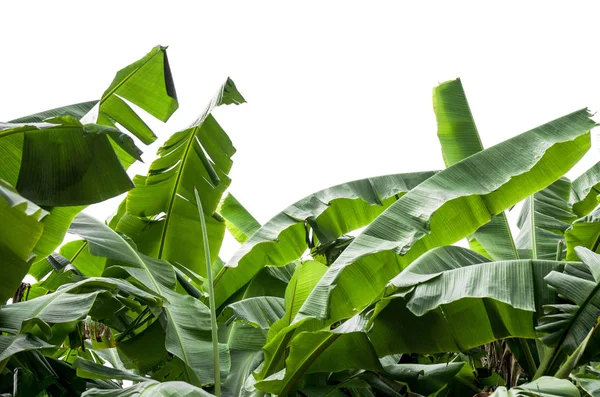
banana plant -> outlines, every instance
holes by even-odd
[[[309,195],[284,209],[262,226],[229,191],[234,145],[212,114],[215,107],[246,102],[229,77],[193,123],[167,139],[146,174],[129,179],[125,171],[141,155],[130,134],[146,145],[158,138],[129,103],[165,122],[179,106],[164,46],[155,48],[144,57],[119,71],[100,99],[28,115],[0,126],[0,217],[0,261],[6,272],[0,283],[0,298],[12,301],[0,308],[0,394],[14,396],[228,396],[441,396],[506,395],[581,396],[597,394],[600,337],[599,164],[572,181],[563,176],[590,148],[590,131],[596,125],[585,108],[557,119],[489,148],[484,148],[460,79],[442,83],[432,94],[445,170],[393,174],[342,183]],[[105,224],[79,212],[88,205],[124,192],[128,195]],[[241,244],[239,249],[227,263],[218,256],[226,232]],[[516,238],[504,212],[522,203]],[[67,230],[81,239],[60,245]],[[37,280],[33,285],[20,282],[27,272]],[[466,238],[470,249],[452,244]]]

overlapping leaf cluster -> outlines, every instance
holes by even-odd
[[[143,58],[119,71],[101,99],[47,111],[0,124],[0,262],[4,267],[0,297],[6,303],[0,310],[0,394],[15,396],[154,396],[222,394],[228,396],[290,395],[323,396],[371,395],[400,396],[542,395],[555,396],[597,395],[600,385],[597,363],[600,358],[600,228],[598,200],[600,169],[597,164],[572,182],[563,175],[590,149],[590,132],[596,125],[586,108],[558,118],[485,150],[459,79],[434,88],[434,106],[445,169],[374,177],[340,184],[312,194],[289,206],[262,226],[229,191],[234,146],[211,112],[218,106],[246,102],[231,79],[227,79],[191,126],[168,137],[146,173],[129,179],[126,170],[142,153],[130,134],[146,145],[158,138],[130,104],[165,122],[178,106],[165,48],[158,46]],[[107,225],[79,212],[86,206],[126,192],[127,196]],[[226,264],[218,255],[226,230],[242,245]],[[505,212],[521,202],[517,237],[513,235]],[[80,239],[61,245],[67,229]],[[215,314],[208,308],[208,294],[214,288]],[[35,279],[32,285],[20,282],[27,273]],[[218,344],[214,346],[211,332],[218,325]],[[470,249],[454,244],[466,238]],[[215,272],[213,288],[206,283]],[[223,381],[215,387],[216,372]]]

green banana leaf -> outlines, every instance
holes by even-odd
[[[118,291],[119,285],[109,279],[101,278],[90,278],[74,283],[68,284],[51,294],[46,295],[27,301],[3,306],[0,312],[0,329],[10,334],[15,334],[26,332],[36,324],[44,333],[44,338],[50,338],[52,333],[49,324],[69,323],[84,318],[90,311],[98,299],[106,299]]]
[[[579,160],[590,147],[590,129],[595,127],[588,111],[584,109],[545,124],[476,154],[436,174],[402,197],[388,208],[355,239],[328,270],[305,303],[295,321],[299,321],[304,317],[313,317],[330,323],[351,316],[362,309],[378,296],[386,282],[397,274],[412,261],[431,248],[451,244],[471,234],[499,213],[557,180]]]
[[[13,380],[14,392],[14,397],[19,396],[37,396],[41,393],[45,393],[52,396],[69,395],[80,395],[86,390],[86,381],[76,377],[75,370],[71,368],[69,364],[59,360],[44,356],[38,351],[27,351],[14,355],[7,366],[14,374]]]
[[[100,101],[97,100],[74,104],[52,109],[26,116],[9,121],[9,123],[41,123],[47,119],[62,116],[70,116],[77,119],[81,119],[86,114]]]
[[[295,264],[291,264],[280,268],[274,268],[268,267],[264,269],[242,290],[236,296],[231,299],[232,302],[258,298],[277,299],[277,302],[281,302],[280,299],[284,297],[285,291],[289,281],[286,277],[288,272],[295,268]],[[260,351],[266,342],[268,332],[271,326],[267,327],[263,326],[258,328],[243,321],[235,321],[229,325],[227,332],[227,344],[232,351],[238,350],[251,351]],[[277,315],[279,319],[283,313],[278,309],[267,323],[275,325],[280,321],[273,321]],[[221,319],[233,319],[229,310],[223,310]],[[269,270],[275,270],[278,272],[272,272]]]
[[[42,235],[43,229],[42,220],[48,213],[32,202],[22,197],[8,184],[0,179],[0,218],[2,222],[0,229],[0,263],[3,268],[3,276],[0,280],[0,302],[3,303],[13,296],[30,267],[33,261],[33,252],[35,247]]]
[[[138,67],[145,60],[141,60],[123,69],[131,72],[132,76],[117,76],[103,98],[111,91],[110,97],[118,95],[134,103],[164,121],[178,106],[171,96],[159,94],[161,84],[173,87],[165,51],[158,48],[150,52],[155,54],[147,67]],[[44,219],[44,233],[35,249],[39,261],[51,253],[62,243],[67,230],[73,219],[84,207],[55,207],[50,210],[50,214]],[[135,145],[132,139],[118,130],[97,125],[86,124],[86,130],[91,131],[91,136],[106,135],[123,168],[127,169],[135,160],[139,160],[141,152]],[[8,173],[14,186],[17,182],[19,177],[16,163],[20,162],[19,152],[24,140],[18,133],[0,145],[0,154],[5,161],[0,168],[0,174]],[[45,120],[49,117],[70,116],[79,120],[85,114],[91,114],[90,110],[97,100],[50,110],[13,120],[14,123],[29,123]],[[111,153],[106,159],[96,146],[94,151],[102,162],[110,161],[115,155]],[[123,170],[119,170],[120,177],[111,176],[117,180],[126,178],[128,184],[124,191],[133,187]],[[114,126],[111,120],[89,117],[89,120],[100,124],[104,120],[109,127]],[[102,140],[101,136],[82,140],[79,145],[91,145],[92,141]],[[100,189],[103,196],[107,196],[99,182],[92,179],[96,184],[91,188]],[[134,93],[141,86],[154,88],[157,90],[149,91],[145,88]],[[36,161],[29,166],[36,167],[35,174],[40,166]],[[113,111],[112,115],[122,120],[125,115],[120,116]],[[68,152],[64,146],[63,149],[71,158],[75,152]],[[104,141],[100,148],[109,152]],[[93,170],[97,173],[103,170]],[[156,109],[154,113],[149,109]],[[162,58],[162,70],[160,62]]]
[[[169,358],[169,353],[165,347],[165,332],[163,327],[159,321],[155,321],[143,331],[130,338],[120,341],[116,349],[124,367],[131,370],[136,370],[143,374],[150,372],[155,372],[159,368],[163,368],[166,362]],[[175,356],[171,362],[176,362],[178,368],[176,376],[172,379],[177,379],[177,376],[184,374],[185,364]],[[158,380],[158,375],[153,375]]]
[[[596,320],[596,324],[583,341],[578,346],[573,353],[568,356],[567,359],[562,362],[559,369],[553,376],[564,379],[568,378],[572,371],[576,368],[590,362],[599,357],[600,349],[600,317]]]
[[[143,254],[181,264],[201,276],[206,276],[205,256],[203,244],[198,244],[198,236],[202,234],[194,193],[194,186],[198,188],[207,223],[207,228],[211,251],[211,258],[217,258],[226,225],[213,217],[222,195],[231,182],[228,175],[232,165],[231,156],[236,152],[228,137],[211,114],[214,108],[223,104],[239,104],[245,102],[232,80],[228,78],[202,115],[188,129],[174,133],[158,151],[159,156],[150,166],[148,176],[137,176],[133,179],[137,187],[130,191],[127,197],[127,211],[118,222],[116,230],[129,236],[133,239]]]
[[[387,378],[407,384],[411,391],[425,395],[430,395],[436,393],[447,385],[457,375],[463,370],[471,371],[470,366],[463,362],[449,362],[451,363],[425,365],[421,364],[401,364],[385,365],[383,368],[383,375]]]
[[[596,325],[597,320],[600,316],[600,256],[583,247],[577,247],[575,251],[584,264],[576,263],[568,264],[563,271],[552,271],[545,279],[547,283],[557,294],[572,303],[566,304],[560,304],[546,305],[545,310],[546,315],[541,317],[537,330],[545,334],[541,339],[546,345],[553,347],[552,353],[546,361],[545,365],[540,365],[540,374],[549,374],[555,372],[565,354],[572,354],[587,337],[589,333]]]
[[[440,142],[445,165],[448,167],[466,158],[483,150],[483,146],[476,126],[460,79],[453,80],[442,83],[433,89],[433,107],[437,122],[437,134]]]
[[[517,223],[520,230],[516,240],[516,244],[521,253],[521,257],[535,259],[560,260],[564,258],[565,246],[564,234],[576,217],[569,202],[569,198],[571,190],[571,183],[567,178],[563,177],[551,185],[529,197],[525,200]]]
[[[596,365],[589,365],[582,368],[580,370],[573,374],[573,376],[576,382],[589,396],[596,397],[600,396],[600,367],[597,362]]]
[[[232,311],[235,319],[255,327],[268,330],[272,324],[282,318],[285,312],[284,300],[277,297],[261,296],[259,297],[253,297],[241,300],[228,306]]]
[[[125,101],[126,100],[136,105],[161,121],[166,122],[177,109],[178,105],[175,89],[166,52],[166,47],[156,46],[146,56],[117,72],[115,78],[100,99],[96,123],[116,127],[117,123],[125,128],[146,144],[150,144],[156,140],[156,136],[147,125]]]
[[[542,377],[535,381],[516,387],[509,389],[503,386],[496,389],[490,397],[528,397],[532,396],[541,397],[579,397],[581,396],[576,386],[567,380],[550,377]]]
[[[295,337],[290,346],[289,354],[286,359],[284,369],[260,380],[254,386],[259,390],[284,397],[293,390],[305,373],[326,372],[336,372],[348,369],[365,369],[379,372],[382,368],[381,364],[366,333],[368,321],[363,315],[357,315],[331,331],[326,330],[314,332],[302,332]]]
[[[87,205],[108,199],[131,189],[133,186],[114,151],[108,137],[109,130],[100,130],[90,125],[84,125],[69,115],[49,120],[52,122],[33,125],[19,125],[9,124],[0,129],[0,177],[15,187],[20,194],[40,205],[53,206],[66,206]]]
[[[441,145],[445,166],[449,167],[484,149],[475,123],[460,78],[442,83],[433,89],[433,105],[438,127],[437,134]],[[472,235],[468,237],[471,248],[484,255],[497,260],[510,260],[519,258],[505,213],[500,213],[488,223],[480,228]]]
[[[283,266],[299,259],[308,247],[306,223],[310,226],[321,244],[334,240],[344,234],[365,226],[400,197],[426,179],[432,176],[435,172],[398,174],[358,180],[334,186],[312,194],[288,207],[265,224],[247,240],[215,278],[215,290],[217,305],[220,305],[252,279],[264,266]]]
[[[260,228],[260,224],[256,220],[239,202],[234,196],[229,193],[221,202],[217,211],[224,218],[227,229],[238,242],[243,243]]]
[[[599,202],[598,197],[600,193],[600,161],[573,181],[572,185],[571,200],[573,206],[573,210],[580,218],[590,213],[593,209],[597,207]]]
[[[77,357],[71,366],[76,369],[78,377],[90,379],[99,379],[110,380],[114,379],[125,380],[129,380],[137,382],[142,382],[149,381],[149,379],[120,369],[113,368]]]
[[[231,369],[229,374],[222,387],[222,397],[249,397],[252,393],[244,386],[249,377],[253,379],[251,373],[262,363],[262,352],[253,351],[231,350]]]
[[[154,381],[149,381],[138,383],[125,389],[111,390],[103,390],[95,388],[90,389],[83,393],[81,397],[94,397],[98,396],[107,397],[165,397],[184,396],[213,397],[213,395],[200,388],[181,381],[174,381],[161,383]]]
[[[379,356],[401,353],[424,353],[461,352],[500,339],[511,337],[536,338],[535,326],[536,312],[541,312],[542,305],[556,303],[556,297],[550,289],[545,287],[544,277],[553,270],[562,269],[564,263],[555,261],[523,260],[490,262],[484,257],[472,251],[460,247],[449,246],[433,249],[416,260],[388,284],[384,298],[376,304],[372,331],[370,337]]]
[[[297,267],[285,291],[285,314],[281,319],[272,325],[267,336],[267,343],[263,346],[264,354],[264,364],[259,377],[263,379],[282,369],[284,365],[284,358],[287,347],[293,336],[301,331],[296,325],[292,326],[292,320],[319,280],[326,271],[327,267],[321,263],[314,261],[305,261]]]
[[[566,249],[566,260],[575,261],[580,260],[577,255],[575,248],[581,246],[589,249],[594,252],[598,253],[600,249],[600,206],[588,215],[573,222],[570,228],[565,231]]]
[[[176,280],[174,268],[166,261],[149,257],[136,251],[125,238],[108,227],[87,215],[79,214],[71,226],[70,232],[79,235],[87,240],[90,253],[97,256],[101,256],[114,260],[105,268],[105,275],[120,269],[124,270],[138,282],[164,298],[169,302],[163,309],[166,321],[166,331],[165,348],[185,363],[185,380],[192,384],[208,384],[212,382],[213,376],[212,360],[205,360],[212,355],[212,343],[210,339],[210,310],[200,301],[188,295],[183,295],[176,292]],[[225,379],[229,366],[229,355],[226,345],[221,345],[219,354],[221,355],[221,371]]]
[[[10,336],[0,336],[0,362],[2,362],[13,355],[25,351],[53,348],[54,346],[35,336],[28,334],[20,334],[22,335]]]

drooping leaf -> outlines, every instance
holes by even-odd
[[[87,205],[108,199],[124,192],[133,187],[110,143],[106,131],[92,132],[84,125],[70,116],[52,119],[52,123],[44,123],[32,125],[9,124],[0,129],[0,153],[2,160],[0,164],[0,176],[15,187],[20,194],[40,205],[55,206],[66,206]]]
[[[284,300],[276,297],[262,296],[260,297],[252,297],[234,303],[228,306],[233,312],[234,317],[239,320],[252,326],[267,330],[270,328],[273,323],[282,318],[285,313]]]
[[[228,230],[238,242],[243,243],[260,228],[260,224],[256,220],[239,202],[234,196],[229,193],[221,203],[218,209],[218,211],[225,220],[225,224]]]
[[[463,368],[466,363],[462,362],[449,362],[451,363],[425,365],[421,364],[399,364],[387,365],[383,367],[383,372],[384,376],[389,378],[406,384],[410,387],[411,391],[425,395],[429,395],[437,392],[449,383]]]
[[[150,380],[141,376],[122,370],[113,368],[80,358],[76,358],[72,365],[77,371],[77,376],[89,379],[96,379],[113,380],[111,379],[129,380],[139,382],[144,382]]]
[[[17,353],[29,350],[37,350],[47,348],[52,348],[53,346],[38,338],[33,335],[25,334],[14,336],[0,336],[0,362],[8,358]]]
[[[590,129],[595,126],[587,110],[580,110],[529,131],[476,154],[436,174],[402,197],[388,208],[359,235],[330,267],[296,317],[298,321],[303,317],[313,317],[331,322],[351,316],[354,312],[363,308],[379,294],[386,282],[397,274],[412,261],[432,247],[451,244],[474,232],[496,215],[530,195],[554,182],[576,163],[590,147]]]
[[[163,308],[166,321],[166,331],[165,348],[185,363],[185,380],[193,384],[207,384],[212,382],[213,376],[212,361],[205,358],[212,356],[212,344],[209,334],[210,328],[210,310],[201,302],[193,297],[175,292],[176,283],[175,272],[172,266],[166,261],[149,257],[136,251],[125,238],[108,227],[87,215],[80,213],[71,226],[70,231],[83,237],[87,240],[91,255],[106,257],[115,261],[105,268],[105,274],[121,268],[143,285],[165,298],[170,303]],[[220,345],[221,371],[225,377],[229,367],[229,357],[226,345]]]
[[[120,218],[116,230],[130,236],[136,243],[140,252],[150,256],[178,263],[202,276],[206,275],[203,244],[198,243],[201,230],[194,194],[194,186],[198,188],[207,223],[208,234],[211,250],[211,258],[217,258],[226,225],[212,216],[215,211],[223,193],[229,185],[230,181],[228,174],[232,165],[231,156],[236,152],[227,135],[219,125],[211,113],[214,108],[223,104],[237,104],[245,102],[232,80],[228,79],[199,118],[187,129],[174,134],[167,141],[158,151],[158,157],[150,166],[148,176],[137,176],[134,180],[137,186],[127,196],[127,213]]]
[[[385,296],[376,306],[373,330],[370,335],[379,356],[400,353],[431,353],[464,351],[500,339],[510,337],[535,338],[535,313],[545,304],[556,303],[556,296],[545,286],[544,277],[553,270],[562,268],[564,264],[560,262],[523,260],[490,262],[484,257],[464,248],[450,246],[437,248],[428,252],[414,262],[388,284]]]
[[[23,328],[33,324],[32,320],[39,320],[36,325],[42,325],[46,323],[56,324],[61,323],[67,323],[84,318],[92,308],[99,296],[107,297],[118,289],[118,285],[110,280],[101,278],[90,278],[74,283],[68,284],[51,294],[46,295],[27,301],[4,306],[0,312],[0,329],[10,334],[16,334],[22,332]],[[47,331],[51,330],[46,326]]]
[[[322,245],[344,234],[362,227],[370,222],[401,196],[435,173],[433,172],[419,172],[421,173],[398,174],[364,179],[337,185],[310,195],[290,206],[267,222],[244,243],[214,280],[218,306],[248,282],[265,266],[281,266],[286,265],[301,257],[308,247],[306,224],[310,225]]]
[[[597,207],[599,202],[598,197],[600,193],[600,161],[573,181],[572,185],[571,200],[573,206],[573,210],[580,218],[590,213],[593,209]]]
[[[557,248],[561,248],[559,260],[565,257],[563,253],[565,245],[564,233],[576,218],[568,201],[571,190],[571,183],[567,178],[563,177],[546,188],[527,198],[524,202],[518,221],[518,225],[521,230],[516,240],[516,244],[521,253],[522,257],[527,258],[552,260],[557,258]]]
[[[97,101],[93,101],[51,110],[13,120],[13,122],[30,123],[51,117],[61,121],[61,116],[69,116],[77,120],[82,118],[83,113],[88,113],[83,119],[100,124],[86,124],[87,135],[80,134],[79,146],[88,147],[92,146],[95,150],[86,154],[88,161],[92,153],[91,161],[97,165],[91,168],[90,176],[83,174],[83,179],[92,182],[91,191],[99,190],[103,196],[93,202],[111,197],[109,190],[99,184],[100,180],[93,179],[94,173],[109,174],[110,169],[103,169],[107,160],[115,169],[114,154],[126,170],[135,160],[139,160],[141,152],[130,137],[114,128],[114,120],[127,118],[131,110],[126,104],[124,114],[119,114],[118,109],[109,112],[114,118],[100,117],[89,109]],[[113,97],[120,101],[119,96],[134,103],[165,122],[177,107],[168,62],[163,48],[157,47],[143,59],[121,70],[103,96],[104,102],[111,102]],[[56,207],[50,210],[50,214],[44,219],[44,233],[36,248],[37,260],[42,260],[61,244],[68,228],[73,219],[84,207]],[[24,144],[23,134],[15,134],[8,140],[3,140],[0,146],[0,155],[4,161],[0,167],[0,174],[7,176],[9,182],[16,186],[19,176],[20,153]],[[122,185],[121,193],[132,187],[131,182],[122,169],[119,176],[112,175],[111,183]],[[70,157],[64,161],[73,161],[75,152],[64,146],[60,146],[61,154]],[[80,164],[85,157],[73,164],[77,175],[87,169]],[[35,161],[28,166],[35,168],[33,176],[41,166]],[[108,153],[107,141],[115,152],[106,157],[103,152]],[[41,137],[33,142],[42,145]],[[98,151],[97,142],[101,142],[100,147],[102,151]],[[44,147],[35,146],[43,153]],[[46,159],[51,158],[52,153],[47,153]],[[80,190],[79,196],[87,193]],[[52,170],[59,164],[53,163]],[[42,180],[45,187],[47,182]]]

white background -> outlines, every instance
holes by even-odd
[[[219,3],[131,1],[87,1],[1,2],[0,121],[59,106],[99,98],[119,69],[145,55],[155,44],[169,45],[168,54],[181,108],[166,125],[149,120],[161,139],[144,150],[147,164],[167,136],[192,122],[227,76],[231,76],[249,103],[236,107],[222,107],[214,113],[239,150],[234,157],[231,191],[262,223],[305,195],[329,186],[355,179],[385,174],[443,168],[431,103],[431,89],[440,82],[461,76],[484,146],[490,146],[536,126],[586,106],[594,112],[600,110],[599,2],[497,2],[495,7],[488,2],[361,2],[344,1],[262,2],[252,1]],[[600,159],[595,138],[593,149],[569,175],[573,178]],[[88,210],[103,220],[120,201],[119,198]],[[143,163],[130,170],[144,173]]]

